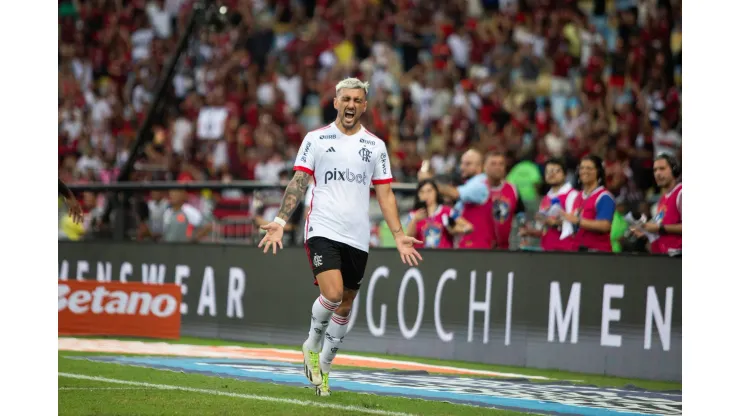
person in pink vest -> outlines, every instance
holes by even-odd
[[[594,155],[587,155],[580,162],[578,174],[581,190],[576,196],[572,212],[562,214],[563,219],[576,227],[573,241],[575,250],[582,251],[612,252],[612,246],[610,238],[611,224],[616,207],[615,199],[611,193],[604,188],[605,180],[605,172],[601,158]]]
[[[515,186],[505,180],[507,172],[505,155],[498,153],[489,153],[485,160],[484,169],[489,187],[489,199],[485,205],[487,212],[482,214],[480,222],[484,222],[484,218],[490,221],[490,227],[493,232],[493,249],[508,250],[510,237],[514,220],[516,214],[525,212],[525,208],[519,196]],[[476,222],[470,221],[476,226]]]
[[[545,181],[551,187],[541,201],[536,217],[538,221],[543,224],[543,228],[539,230],[532,227],[522,227],[518,233],[522,236],[539,237],[542,251],[570,251],[574,250],[573,235],[563,236],[560,216],[561,212],[571,212],[578,192],[571,184],[566,182],[566,169],[564,161],[557,159],[549,159],[545,166]]]
[[[458,248],[465,249],[492,249],[509,250],[509,240],[515,215],[520,212],[524,212],[524,207],[514,186],[506,181],[506,160],[504,155],[499,153],[490,153],[485,157],[484,168],[484,181],[487,191],[487,197],[480,203],[463,202],[462,207],[462,217],[472,224],[474,230],[467,234],[462,235],[458,242]]]
[[[423,242],[414,246],[418,248],[430,248],[453,249],[455,235],[473,231],[473,226],[461,217],[453,218],[452,208],[443,204],[443,198],[436,183],[431,179],[426,179],[419,182],[413,211],[409,214],[410,220],[407,226],[407,235]]]
[[[464,235],[455,242],[455,248],[478,249],[490,249],[493,244],[493,232],[488,219],[481,225],[475,222],[480,222],[483,213],[490,217],[490,207],[486,208],[490,197],[487,176],[483,171],[484,156],[480,151],[471,148],[461,155],[459,170],[464,183],[458,186],[441,183],[437,183],[439,192],[443,197],[457,202],[451,212],[450,218],[454,221],[462,217],[468,224],[473,224],[472,231]],[[417,178],[421,181],[433,177],[432,173],[427,171],[420,171]]]
[[[466,181],[463,185],[456,187],[439,183],[439,192],[444,196],[457,201],[450,219],[462,218],[472,225],[472,231],[463,234],[456,243],[456,248],[465,249],[508,249],[510,235],[514,217],[518,212],[524,212],[524,207],[514,186],[505,181],[506,173],[506,160],[504,155],[499,153],[490,153],[484,159],[480,152],[472,148],[463,154],[460,168],[462,176]],[[430,175],[419,175],[420,180]]]
[[[667,154],[661,154],[654,160],[654,176],[657,184],[661,190],[661,196],[659,200],[655,217],[643,226],[645,231],[659,235],[658,239],[652,242],[650,246],[650,251],[655,254],[666,254],[674,250],[681,250],[682,246],[682,184],[679,180],[680,174],[680,166],[675,158]],[[639,238],[643,234],[638,230],[632,230]]]

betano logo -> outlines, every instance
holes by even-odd
[[[75,314],[84,314],[90,312],[94,314],[131,315],[138,315],[147,316],[151,314],[160,318],[165,318],[173,315],[178,306],[178,301],[170,294],[161,294],[154,296],[150,293],[134,291],[127,293],[119,290],[109,291],[102,285],[97,287],[92,291],[80,289],[74,291],[66,284],[58,284],[58,311],[60,312],[66,309]]]
[[[133,282],[58,281],[58,334],[73,335],[111,335],[175,339],[179,337],[181,320],[181,301],[182,295],[180,287],[173,283],[165,283],[156,285]]]

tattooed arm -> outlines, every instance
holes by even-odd
[[[292,216],[296,208],[303,199],[308,188],[311,177],[308,173],[297,169],[293,178],[288,185],[285,191],[279,211],[278,216],[280,218],[287,222]]]
[[[278,215],[270,222],[261,226],[260,229],[265,230],[266,234],[257,246],[261,248],[264,247],[263,253],[267,253],[272,248],[273,254],[276,254],[277,248],[283,248],[282,239],[284,228],[287,222],[292,216],[299,203],[303,198],[307,190],[311,176],[309,173],[299,169],[295,173],[293,178],[286,188]]]

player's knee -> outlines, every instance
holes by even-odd
[[[341,307],[342,300],[343,296],[342,297],[343,293],[341,289],[337,290],[333,288],[327,288],[322,290],[322,296],[331,302],[336,303],[340,303],[339,307]]]

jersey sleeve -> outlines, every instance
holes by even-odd
[[[607,220],[611,222],[613,218],[616,207],[616,203],[612,196],[607,193],[603,193],[599,198],[596,203],[596,220]]]
[[[295,171],[302,171],[312,175],[314,174],[315,166],[315,153],[316,145],[312,135],[306,135],[301,145],[297,154],[293,169]]]
[[[465,183],[457,188],[459,195],[459,200],[465,203],[483,204],[489,196],[489,191],[484,181],[481,180],[474,176]]]
[[[373,185],[382,184],[387,184],[391,183],[393,179],[391,171],[390,160],[388,154],[387,149],[384,142],[379,150],[379,154],[376,160],[373,173],[372,180]]]

